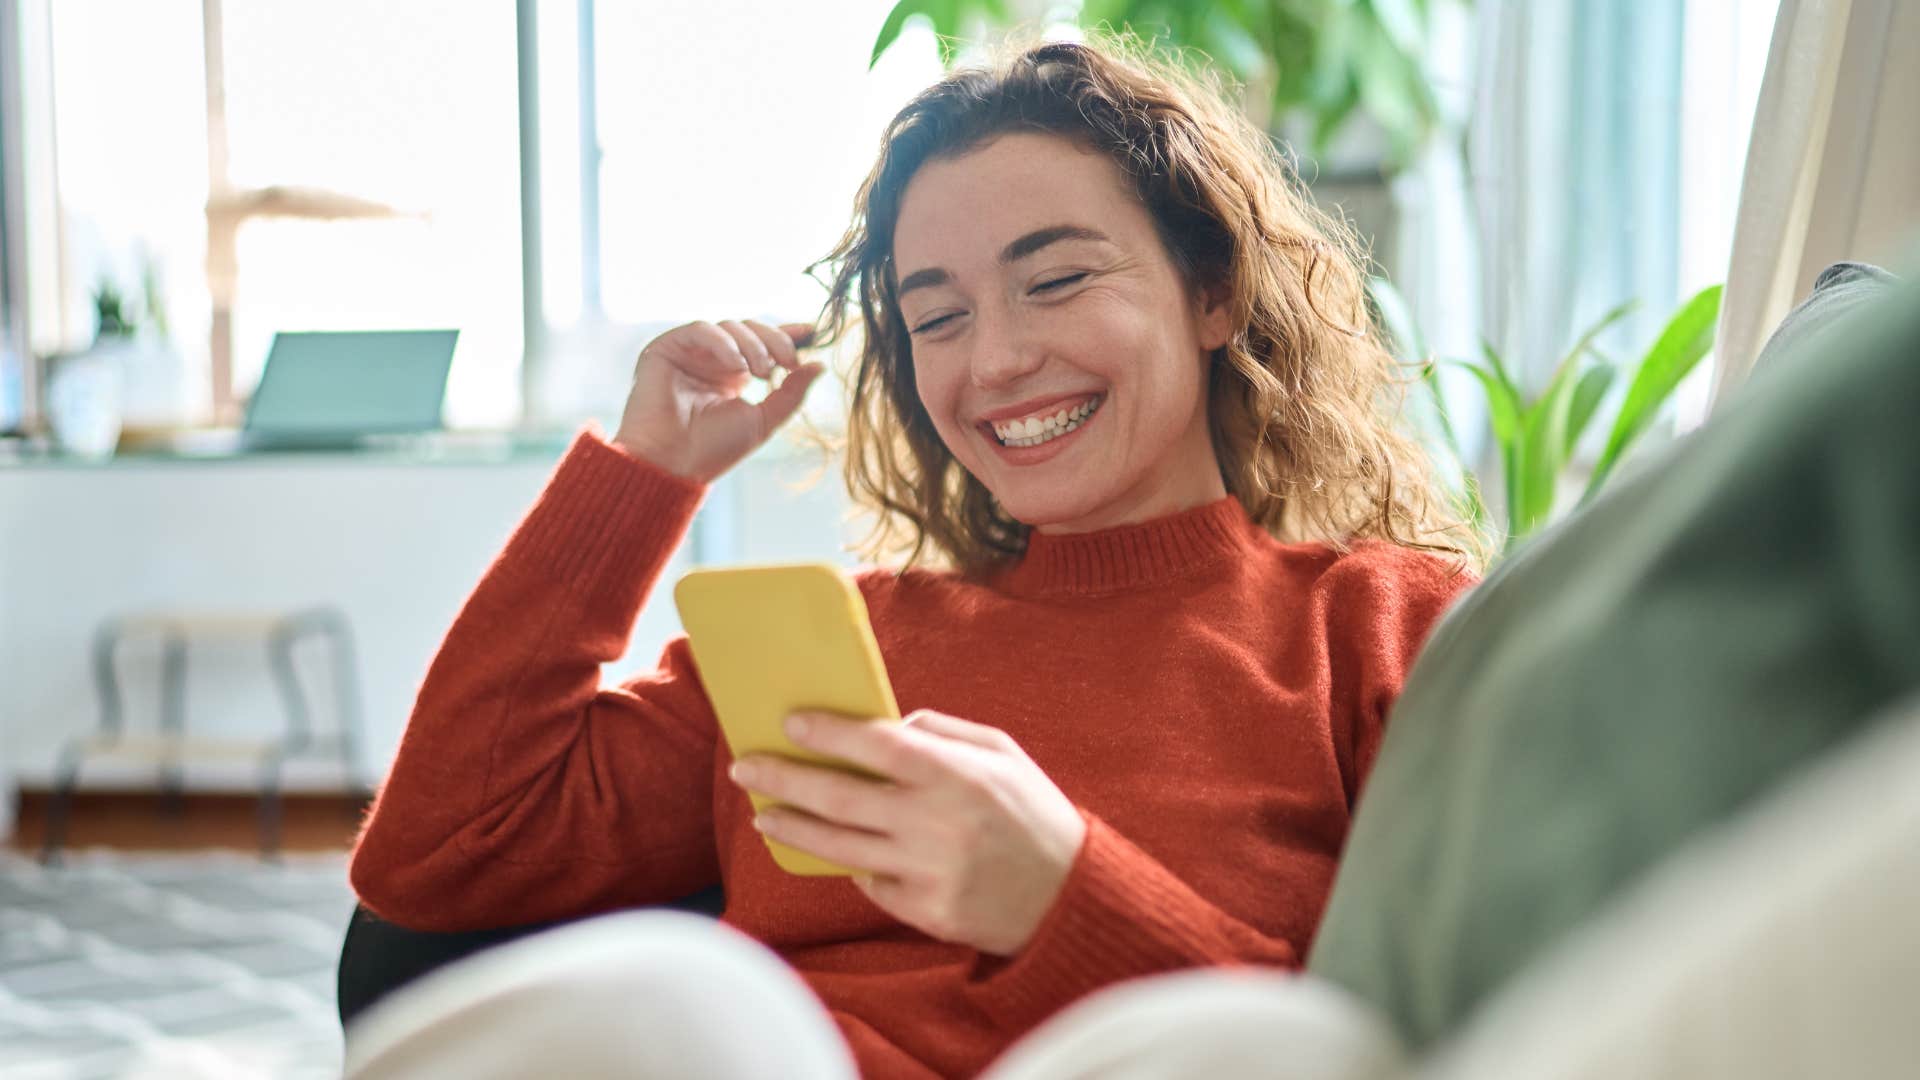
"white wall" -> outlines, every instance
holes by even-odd
[[[50,780],[60,744],[97,724],[98,706],[89,665],[91,635],[101,620],[117,613],[160,608],[228,610],[290,609],[324,602],[342,607],[353,625],[361,671],[366,759],[378,777],[396,749],[419,681],[454,614],[552,473],[554,458],[497,464],[401,462],[323,455],[223,461],[123,461],[104,466],[0,465],[0,807],[8,781],[41,787]],[[717,559],[763,561],[806,558],[837,560],[844,500],[836,474],[798,496],[783,485],[811,470],[770,450],[711,495],[705,515],[738,528],[710,545]],[[232,736],[279,731],[283,715],[258,642],[196,644],[190,647],[187,712],[190,733]],[[146,645],[120,654],[129,730],[153,729],[158,719],[158,647]],[[679,624],[664,587],[638,620],[628,654],[605,672],[608,683],[651,665]],[[189,768],[190,787],[237,790],[255,784],[252,767],[229,764]],[[298,655],[301,673],[318,692],[319,724],[332,719],[321,654],[317,648]],[[288,768],[289,788],[334,788],[339,770],[323,762]],[[102,765],[83,774],[83,781],[122,786],[150,781],[147,772]],[[690,565],[684,544],[664,580]]]

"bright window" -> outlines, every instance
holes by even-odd
[[[242,190],[279,185],[324,191],[393,208],[398,216],[353,221],[253,216],[240,225],[232,355],[234,391],[249,394],[277,330],[453,326],[462,330],[448,389],[447,420],[456,426],[510,423],[518,413],[521,335],[515,29],[512,6],[449,0],[334,0],[326,4],[223,3],[228,181]],[[202,0],[61,0],[50,5],[60,222],[62,323],[49,347],[84,346],[92,333],[90,294],[101,273],[112,274],[125,290],[137,289],[143,252],[153,258],[165,291],[171,336],[183,355],[197,406],[206,407],[210,297],[207,285],[208,114]]]
[[[655,332],[691,320],[743,317],[806,322],[817,316],[826,292],[802,271],[832,248],[848,224],[856,190],[873,162],[884,125],[910,97],[942,74],[932,32],[914,25],[870,73],[869,50],[893,0],[777,5],[763,0],[715,0],[697,5],[594,4],[599,164],[597,214],[582,202],[577,0],[547,0],[540,9],[544,303],[553,336],[548,365],[556,411],[618,416],[636,348]],[[838,413],[837,401],[824,385],[809,395],[809,408],[823,421]],[[582,230],[596,228],[600,257],[583,256]],[[587,283],[597,274],[601,304],[595,309]]]
[[[226,3],[226,95],[232,182],[241,187],[287,184],[321,188],[392,207],[401,217],[338,221],[259,219],[242,226],[234,338],[235,387],[250,390],[275,330],[450,326],[462,330],[448,387],[446,414],[450,426],[506,425],[516,419],[522,338],[515,26],[511,5],[447,0],[332,0],[328,4]]]

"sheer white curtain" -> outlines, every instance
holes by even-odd
[[[1718,339],[1720,359],[1713,394],[1715,408],[1747,375],[1760,346],[1825,265],[1844,259],[1897,264],[1920,229],[1920,143],[1912,111],[1920,99],[1920,4],[1908,0],[1781,0],[1748,154]]]
[[[1480,78],[1469,155],[1483,264],[1481,310],[1485,338],[1537,389],[1580,330],[1623,301],[1638,298],[1642,305],[1617,332],[1601,340],[1639,347],[1650,340],[1678,300],[1677,256],[1683,5],[1619,4],[1568,0],[1484,0],[1476,5]]]

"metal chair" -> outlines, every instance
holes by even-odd
[[[72,738],[62,749],[57,764],[40,861],[54,863],[65,838],[72,796],[83,762],[93,758],[114,758],[158,765],[163,810],[177,814],[182,805],[184,766],[188,761],[257,758],[260,770],[260,833],[263,859],[278,858],[281,826],[280,778],[286,760],[338,754],[351,792],[363,797],[371,792],[360,758],[360,692],[350,630],[345,615],[335,608],[322,606],[281,614],[143,613],[106,620],[95,632],[92,651],[93,671],[102,711],[97,732]],[[184,720],[188,638],[263,638],[269,666],[286,712],[287,726],[279,737],[263,739],[189,738]],[[160,732],[155,735],[136,735],[125,731],[122,692],[114,661],[120,644],[144,633],[162,638]],[[294,644],[311,635],[327,639],[338,710],[338,731],[326,735],[314,732],[308,702],[293,663]]]

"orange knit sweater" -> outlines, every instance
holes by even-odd
[[[1233,497],[1154,520],[1089,534],[1033,537],[1022,561],[983,583],[927,571],[863,570],[858,578],[901,710],[929,707],[1006,730],[1085,815],[1088,838],[1056,902],[1023,952],[1007,960],[930,938],[889,918],[844,879],[789,876],[771,861],[744,793],[726,778],[730,758],[682,637],[668,644],[656,669],[603,688],[600,666],[623,655],[638,614],[688,527],[705,489],[621,452],[589,423],[455,619],[425,677],[395,761],[353,853],[351,881],[367,908],[402,927],[446,931],[519,924],[664,901],[723,882],[727,922],[773,948],[805,978],[835,1018],[867,1077],[970,1077],[1050,1014],[1091,991],[1125,979],[1200,965],[1244,963],[1295,969],[1309,948],[1360,789],[1406,671],[1439,615],[1475,578],[1435,556],[1368,541],[1343,556],[1320,544],[1281,545],[1254,525]]]

